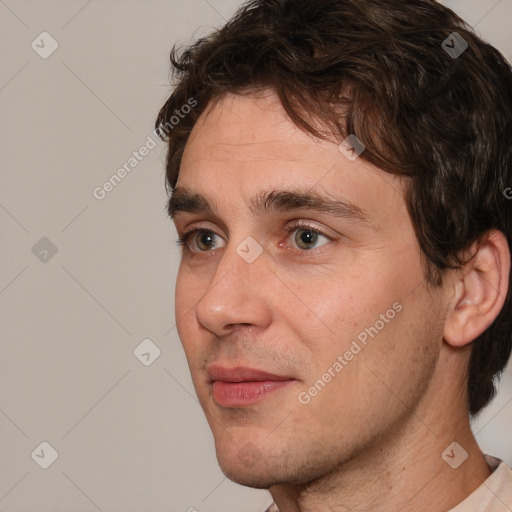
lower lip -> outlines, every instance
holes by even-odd
[[[218,405],[227,407],[242,406],[249,405],[257,402],[290,384],[293,380],[281,381],[272,381],[268,381],[234,382],[215,381],[212,385],[213,398]]]

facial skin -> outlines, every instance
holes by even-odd
[[[286,116],[273,93],[262,96],[225,96],[194,128],[184,154],[177,187],[210,197],[214,213],[176,211],[173,218],[179,235],[199,228],[209,232],[191,235],[180,263],[176,286],[176,315],[178,332],[184,347],[196,391],[213,433],[219,465],[229,478],[244,485],[270,489],[281,512],[339,510],[449,510],[477,488],[490,473],[469,428],[465,398],[465,370],[470,356],[469,333],[460,336],[453,310],[479,301],[462,277],[448,279],[445,286],[434,289],[427,285],[421,264],[420,252],[402,194],[405,179],[383,172],[359,158],[352,162],[339,151],[338,143],[318,140],[302,132]],[[227,368],[248,367],[295,379],[250,406],[222,406],[215,402],[207,370],[212,363]],[[251,200],[270,190],[314,192],[322,197],[350,202],[365,214],[367,221],[305,209],[252,211]],[[466,462],[455,471],[444,462],[440,453],[455,440],[470,454]],[[397,303],[402,307],[364,346],[356,337],[379,320]],[[263,250],[251,264],[244,260],[236,249],[250,235]],[[298,400],[331,368],[331,380],[306,404]],[[352,347],[355,340],[361,349],[332,377],[334,363]],[[312,227],[285,231],[302,220]],[[495,297],[489,315],[499,312],[500,299]],[[449,326],[454,343],[442,338]],[[496,252],[495,246],[488,247],[489,262]],[[504,249],[498,235],[496,245]]]

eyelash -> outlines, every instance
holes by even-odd
[[[188,242],[191,236],[196,233],[200,232],[215,233],[211,230],[204,228],[198,228],[190,231],[184,234],[178,238],[176,242],[178,246],[181,246],[184,252],[195,253],[206,253],[212,251],[194,251],[188,247]],[[296,230],[300,229],[304,229],[312,231],[312,232],[325,237],[332,241],[332,238],[321,231],[317,229],[313,226],[305,222],[297,222],[297,223],[285,229],[286,233],[291,233]],[[294,250],[305,253],[311,252],[307,250],[294,249]],[[315,249],[313,248],[311,251]]]

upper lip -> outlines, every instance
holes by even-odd
[[[232,368],[228,368],[217,365],[212,365],[206,370],[212,382],[214,381],[235,382],[273,381],[280,381],[293,380],[291,377],[274,374],[261,370],[240,366]]]

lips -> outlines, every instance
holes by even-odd
[[[220,381],[236,383],[237,382],[250,382],[273,381],[279,381],[294,380],[290,377],[277,375],[260,370],[243,367],[227,368],[216,365],[213,365],[208,368],[207,372],[212,381]]]
[[[207,372],[211,380],[212,394],[215,401],[218,405],[225,407],[241,407],[253,404],[284,388],[296,380],[292,377],[274,374],[260,370],[243,367],[229,368],[213,365],[208,368]]]

